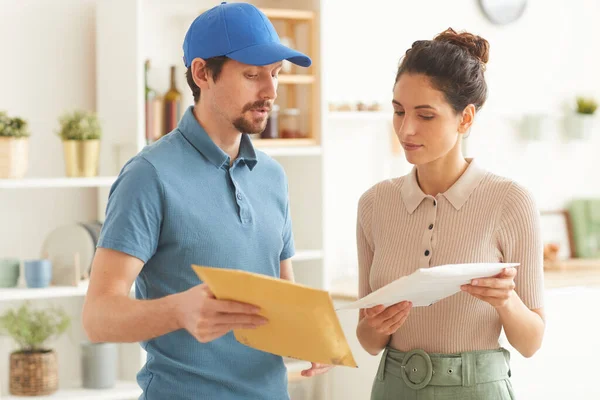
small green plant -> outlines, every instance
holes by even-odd
[[[57,133],[63,141],[68,140],[93,140],[100,139],[102,134],[100,123],[95,113],[81,110],[75,110],[75,111],[63,114],[59,119],[60,129]]]
[[[577,100],[577,112],[581,114],[594,114],[598,106],[595,100],[591,98],[578,97]]]
[[[70,318],[62,309],[54,308],[41,309],[37,310],[30,308],[29,303],[24,303],[21,307],[16,310],[9,310],[0,317],[0,329],[13,338],[19,346],[21,352],[40,352],[48,350],[43,346],[48,340],[59,336],[67,330],[70,325]]]
[[[19,138],[28,137],[30,134],[28,129],[28,125],[26,121],[18,117],[10,118],[6,112],[0,111],[0,137],[8,137]]]

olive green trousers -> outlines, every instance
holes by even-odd
[[[468,352],[457,354],[430,354],[418,349],[404,353],[387,347],[384,351],[374,382],[371,396],[371,400],[511,400],[515,399],[510,380],[510,353],[504,349]]]

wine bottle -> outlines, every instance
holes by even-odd
[[[165,130],[164,134],[167,134],[177,127],[181,114],[181,94],[176,87],[176,67],[171,65],[170,72],[170,89],[164,94],[165,114]]]
[[[146,60],[144,67],[145,100],[145,132],[146,144],[151,144],[161,136],[156,136],[157,129],[154,125],[156,120],[154,102],[157,94],[155,90],[149,86],[148,82],[148,78],[150,66],[150,60]]]

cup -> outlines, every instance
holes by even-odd
[[[48,259],[38,259],[34,260],[24,260],[24,268],[25,280],[28,288],[43,288],[48,287],[51,281],[52,275],[52,262]]]
[[[15,258],[7,258],[5,259],[0,259],[0,287],[4,288],[13,287],[17,286],[20,273],[20,260]]]
[[[96,343],[84,342],[81,344],[82,356],[81,360],[83,387],[90,389],[106,389],[114,387],[116,380],[117,356],[117,347],[115,343]]]

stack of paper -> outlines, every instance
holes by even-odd
[[[443,299],[461,291],[461,285],[468,284],[474,279],[494,276],[500,273],[505,268],[518,266],[518,263],[469,263],[465,264],[451,264],[419,269],[410,275],[402,277],[355,302],[343,306],[337,309],[371,308],[378,305],[389,306],[404,301],[409,301],[413,303],[413,307],[429,306]]]

